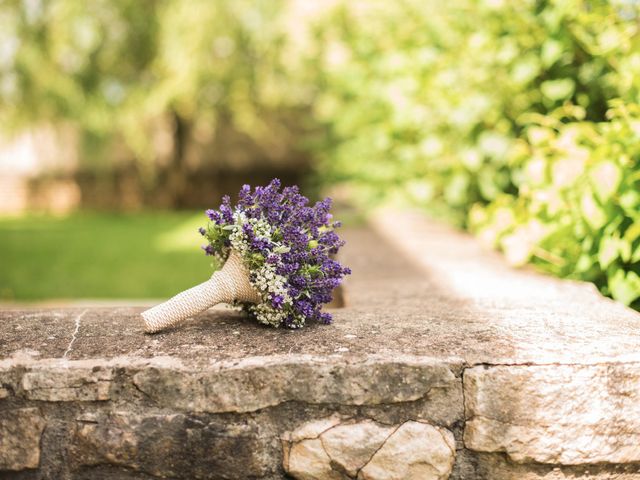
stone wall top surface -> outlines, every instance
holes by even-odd
[[[411,214],[396,214],[391,228],[374,221],[370,227],[344,229],[347,242],[342,259],[354,272],[345,285],[346,307],[332,311],[335,321],[332,326],[311,325],[301,330],[270,329],[244,318],[242,314],[226,308],[213,309],[171,330],[153,335],[144,334],[139,308],[0,309],[0,359],[3,363],[19,361],[31,362],[45,359],[74,360],[167,357],[177,359],[183,364],[224,361],[231,362],[252,357],[284,357],[290,360],[302,355],[342,362],[364,357],[393,359],[401,355],[427,357],[452,364],[511,364],[594,363],[636,361],[640,359],[640,314],[603,297],[590,285],[554,279],[526,269],[510,269],[497,254],[484,250],[473,238]]]

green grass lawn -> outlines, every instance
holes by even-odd
[[[139,214],[115,214],[83,213],[61,218],[34,216],[15,218],[0,218],[0,300],[26,301],[51,299],[100,298],[160,298],[170,296],[207,279],[213,271],[211,257],[205,257],[199,246],[203,241],[196,229],[207,222],[202,212],[155,212]]]

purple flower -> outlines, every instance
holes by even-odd
[[[280,295],[272,295],[271,299],[271,303],[273,307],[278,309],[282,308],[282,307],[284,303],[284,298]]]
[[[233,211],[230,205],[230,198],[227,194],[223,197],[223,201],[219,209],[221,217],[223,218],[225,223],[229,224],[233,223]]]
[[[201,227],[198,230],[201,235],[203,236],[207,233],[206,232],[205,228]]]
[[[206,255],[214,255],[214,251],[212,246],[209,244],[205,245],[202,245],[201,247],[204,251]]]
[[[265,260],[267,264],[277,264],[279,261],[278,255],[274,254],[269,254]]]
[[[211,209],[207,209],[205,213],[209,219],[219,225],[223,221],[221,213],[217,211]]]
[[[271,243],[269,240],[262,238],[254,238],[251,243],[252,249],[256,250],[254,251],[262,252],[266,251],[270,247]]]

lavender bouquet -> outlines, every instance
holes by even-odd
[[[344,243],[334,231],[341,223],[333,221],[330,213],[331,199],[327,198],[309,207],[307,198],[300,194],[296,186],[280,188],[280,180],[274,179],[268,186],[252,189],[247,184],[241,189],[236,206],[232,207],[229,196],[225,196],[218,210],[206,210],[210,222],[199,231],[208,242],[202,247],[207,255],[215,256],[224,266],[207,281],[179,294],[166,302],[141,313],[148,333],[160,331],[219,303],[240,304],[247,313],[261,323],[276,327],[301,328],[308,319],[327,324],[331,322],[330,314],[321,312],[322,305],[331,301],[332,291],[350,271],[332,258]]]

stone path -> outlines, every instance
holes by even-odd
[[[497,254],[484,251],[473,239],[412,214],[393,212],[393,231],[380,224],[347,231],[343,259],[354,271],[345,286],[346,307],[334,310],[333,326],[313,325],[299,331],[275,330],[260,326],[229,309],[213,309],[173,330],[152,336],[143,334],[139,308],[17,309],[0,311],[0,478],[284,478],[286,469],[298,479],[516,479],[607,478],[640,479],[640,314],[604,298],[589,285],[558,280],[527,271],[509,269]]]

